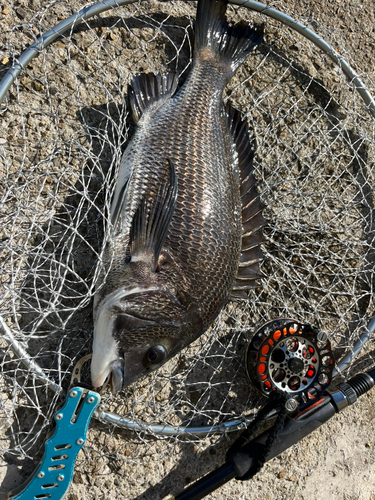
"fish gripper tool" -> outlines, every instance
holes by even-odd
[[[97,392],[78,387],[72,387],[68,393],[64,406],[54,414],[56,426],[51,432],[46,440],[44,456],[35,470],[28,480],[19,487],[11,491],[5,498],[15,500],[40,500],[44,499],[59,500],[63,499],[68,490],[73,478],[74,466],[78,453],[84,445],[89,424],[92,416],[100,401],[100,396]]]

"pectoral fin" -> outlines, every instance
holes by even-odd
[[[177,178],[174,165],[170,159],[168,163],[169,167],[167,173],[161,180],[157,192],[149,192],[144,195],[134,215],[130,231],[130,250],[131,260],[148,260],[151,256],[153,270],[155,270],[161,250],[165,241],[175,208],[177,196]]]

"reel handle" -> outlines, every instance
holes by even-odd
[[[296,418],[287,416],[285,421],[284,426],[273,443],[271,448],[267,456],[267,461],[277,456],[290,447],[296,444],[302,439],[318,428],[332,417],[337,412],[335,407],[330,398],[322,398],[311,407]],[[270,434],[270,430],[267,430],[252,440],[246,445],[229,457],[229,462],[233,467],[236,473],[236,478],[240,479],[252,468],[256,465],[258,457],[262,456],[264,452],[266,443]]]
[[[340,412],[345,408],[355,403],[360,396],[371,390],[375,383],[375,369],[366,373],[360,373],[345,383],[339,385],[338,389],[334,392],[328,393],[318,401],[312,404],[306,409],[296,413],[295,417],[286,417],[284,425],[274,442],[267,456],[267,461],[275,457],[308,435],[330,419],[336,413]],[[229,457],[229,462],[233,467],[236,473],[236,478],[240,479],[256,464],[257,458],[263,454],[270,431],[268,430],[252,440],[246,445]]]
[[[267,461],[275,457],[315,430],[337,413],[354,403],[359,397],[372,389],[375,384],[375,369],[365,373],[360,373],[345,383],[340,385],[335,392],[327,393],[318,401],[291,417],[286,418],[283,428],[274,442],[267,457]],[[199,480],[176,496],[171,496],[166,500],[199,500],[207,495],[233,478],[241,479],[256,463],[259,456],[263,453],[265,444],[269,435],[270,431],[265,431],[229,457],[229,461]]]

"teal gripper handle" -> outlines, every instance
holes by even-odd
[[[9,496],[13,500],[61,500],[68,490],[73,478],[74,466],[77,455],[84,443],[91,418],[100,401],[100,395],[95,392],[86,390],[79,387],[74,387],[69,392],[64,405],[54,416],[56,428],[53,434],[45,443],[45,451],[42,461],[33,474],[18,490],[15,496]]]

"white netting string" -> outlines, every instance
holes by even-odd
[[[117,396],[104,398],[103,407],[131,420],[167,426],[211,425],[251,415],[261,400],[249,387],[243,364],[245,348],[255,328],[271,318],[286,316],[309,322],[329,332],[337,359],[349,351],[360,337],[374,313],[372,291],[374,260],[373,242],[374,122],[359,94],[334,63],[300,35],[280,23],[243,9],[229,8],[233,20],[243,19],[264,22],[266,44],[242,66],[224,95],[247,116],[256,146],[255,169],[268,220],[263,287],[250,292],[248,301],[230,302],[209,332],[149,378],[140,381]],[[92,349],[92,301],[118,165],[132,128],[126,98],[126,87],[133,73],[178,70],[183,82],[192,59],[195,5],[181,2],[144,2],[110,10],[73,28],[45,50],[22,71],[1,108],[0,153],[0,314],[17,340],[50,379],[67,389],[73,365]],[[0,441],[5,463],[23,459],[26,465],[42,452],[45,434],[61,399],[18,360],[6,341],[0,338],[2,350],[0,364]],[[181,458],[187,437],[151,437],[146,432],[130,433],[105,424],[93,423],[88,445],[80,456],[82,470],[92,472],[125,467],[127,462],[163,462],[165,456]],[[29,21],[13,27],[7,37],[9,56],[16,61],[20,53],[50,27],[73,13],[64,2],[51,2]],[[315,23],[313,28],[355,67],[338,33],[326,30]],[[218,438],[189,437],[190,445],[204,448]],[[360,75],[372,93],[375,85],[364,75]]]

